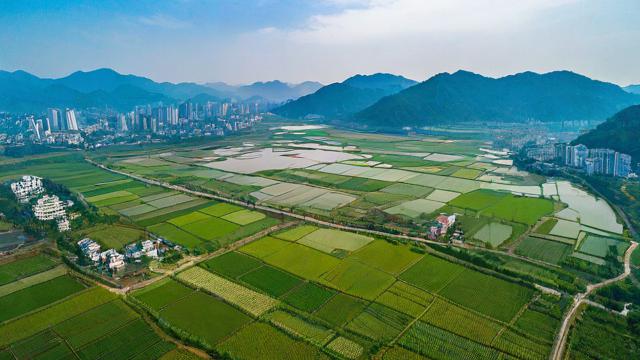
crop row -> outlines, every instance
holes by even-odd
[[[400,345],[435,360],[481,360],[503,358],[501,353],[491,348],[454,334],[420,321],[417,321],[411,328],[399,341]]]
[[[263,314],[277,306],[278,301],[272,298],[249,289],[218,276],[198,267],[193,267],[179,274],[178,278],[192,285],[205,290],[241,308],[256,317]]]
[[[503,325],[452,304],[442,299],[435,299],[428,311],[423,317],[422,320],[443,329],[464,337],[470,338],[486,345],[490,345],[493,339],[503,326]]]
[[[377,341],[386,342],[393,339],[396,336],[408,325],[412,318],[404,314],[379,304],[373,303],[351,322],[347,325],[347,329]]]
[[[337,337],[325,347],[349,359],[355,359],[361,356],[364,350],[360,345],[346,338],[342,337]]]
[[[551,345],[529,339],[511,330],[507,330],[501,334],[501,336],[497,338],[493,345],[496,348],[523,359],[534,360],[540,359],[541,360],[548,358]]]
[[[287,332],[299,337],[304,338],[312,342],[321,346],[325,345],[334,335],[335,332],[322,326],[310,323],[301,318],[283,311],[275,311],[275,312],[268,314],[267,317],[272,324]]]

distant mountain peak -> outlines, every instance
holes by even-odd
[[[358,74],[350,77],[341,83],[335,83],[322,87],[313,93],[286,104],[272,111],[286,117],[300,118],[310,115],[332,118],[344,118],[372,104],[383,97],[398,92],[417,83],[414,81],[397,75],[382,73],[368,75]]]
[[[406,126],[424,126],[436,124],[462,122],[520,122],[532,120],[547,121],[576,120],[594,120],[603,119],[624,107],[640,102],[640,97],[627,93],[616,85],[599,81],[565,70],[539,74],[527,72],[496,78],[487,77],[467,71],[459,70],[452,74],[445,73],[439,74],[426,81],[395,94],[381,99],[375,104],[355,115],[351,122],[371,126],[399,127]]]

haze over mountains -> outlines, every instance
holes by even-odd
[[[623,108],[640,102],[640,96],[626,92],[616,85],[590,79],[584,76],[566,71],[559,71],[542,74],[527,72],[495,79],[464,71],[459,71],[453,74],[445,73],[439,74],[422,83],[380,100],[375,104],[354,115],[350,121],[368,126],[428,126],[461,122],[481,122],[492,121],[505,122],[579,120],[600,120],[608,117]]]
[[[636,94],[640,94],[640,85],[630,85],[628,86],[623,88],[625,91]]]
[[[583,144],[590,148],[607,148],[631,155],[633,159],[640,159],[640,141],[637,140],[640,133],[640,105],[636,105],[627,108],[619,112],[604,122],[600,124],[594,129],[580,136],[571,143],[574,144]]]
[[[40,78],[23,71],[8,72],[0,70],[0,111],[21,112],[42,111],[49,107],[109,107],[122,111],[130,110],[133,106],[159,102],[169,103],[197,97],[209,100],[236,98],[244,99],[251,98],[256,101],[278,103],[314,92],[323,85],[312,82],[291,85],[278,81],[267,82],[235,87],[227,85],[225,89],[185,82],[176,84],[167,82],[159,83],[147,78],[133,75],[124,75],[110,69],[98,69],[90,72],[79,71],[58,79]]]
[[[85,72],[79,71],[59,79],[40,78],[23,71],[10,72],[0,71],[0,111],[21,112],[43,111],[49,107],[108,107],[121,111],[131,110],[134,106],[160,102],[173,103],[191,99],[199,102],[227,99],[242,99],[265,103],[285,103],[272,111],[277,114],[291,118],[317,117],[351,126],[367,128],[398,128],[406,126],[427,126],[465,122],[522,122],[526,121],[603,120],[626,107],[640,103],[639,86],[630,86],[624,89],[614,84],[599,81],[568,71],[558,71],[542,74],[526,72],[499,78],[491,78],[465,71],[438,74],[421,83],[394,74],[355,75],[342,82],[324,86],[316,82],[289,84],[280,81],[258,82],[249,85],[235,86],[222,83],[159,83],[144,77],[120,74],[110,68]]]
[[[391,95],[416,84],[417,82],[397,75],[379,73],[371,75],[355,75],[340,83],[333,83],[322,88],[314,93],[300,98],[273,110],[277,114],[285,117],[296,118],[303,118],[309,116],[320,116],[326,118],[344,118],[373,104],[384,96]]]

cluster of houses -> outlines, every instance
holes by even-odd
[[[42,178],[30,175],[25,175],[19,181],[11,183],[11,188],[18,201],[22,203],[27,203],[32,199],[43,194],[33,205],[32,208],[34,215],[38,220],[45,221],[56,220],[58,231],[62,232],[70,230],[69,218],[65,209],[74,205],[71,200],[63,201],[58,196],[45,194],[45,189],[42,183]]]
[[[45,190],[42,184],[42,178],[35,176],[28,175],[24,175],[19,181],[13,182],[10,186],[12,191],[18,200],[19,202],[23,203],[27,202],[34,197],[44,192]]]
[[[449,229],[453,227],[456,221],[456,215],[454,214],[450,215],[440,214],[435,220],[433,224],[429,227],[429,231],[427,235],[429,239],[434,240],[441,236],[446,236]],[[464,238],[464,235],[461,229],[456,228],[451,235],[450,241],[457,241],[462,242]]]
[[[101,246],[96,242],[89,238],[85,238],[77,242],[78,245],[87,258],[93,262],[95,266],[105,266],[109,271],[116,272],[127,266],[125,260],[137,260],[144,256],[155,259],[158,258],[162,250],[160,240],[146,240],[139,243],[134,243],[130,244],[125,247],[125,254],[118,253],[115,249],[110,249],[101,252]]]

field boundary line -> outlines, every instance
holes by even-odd
[[[518,311],[511,320],[502,327],[490,342],[492,347],[494,343],[507,329],[515,328],[515,324],[522,315],[529,307],[531,304],[539,299],[539,295],[536,295]],[[525,334],[530,335],[523,331],[521,332]]]
[[[393,340],[386,345],[390,346],[393,346],[409,329],[427,313],[433,304],[435,299],[431,299],[433,300],[425,307],[425,310],[412,320]]]
[[[70,294],[63,298],[57,300],[53,302],[32,310],[26,313],[20,315],[16,317],[8,319],[3,322],[0,322],[0,327],[1,327],[19,320],[45,310],[49,308],[64,302],[81,294],[88,291],[94,287],[90,286],[86,287],[86,288],[74,293]],[[52,279],[47,281],[54,280]]]
[[[62,336],[56,331],[55,332],[54,326],[51,326],[50,329],[51,333],[52,332],[61,339],[63,340],[63,341],[73,354],[78,360],[81,359],[79,355],[78,355],[76,351],[71,345],[68,341],[67,339]]]
[[[573,325],[573,321],[581,305],[586,303],[586,301],[591,292],[624,279],[631,274],[631,266],[630,259],[634,250],[638,247],[638,242],[632,241],[630,247],[626,250],[624,258],[624,272],[613,278],[605,280],[601,282],[592,284],[588,284],[584,293],[579,293],[574,296],[572,305],[571,307],[564,316],[561,326],[559,329],[553,344],[552,353],[550,357],[551,360],[562,360],[563,355],[566,350],[566,343],[569,335],[569,331]]]
[[[309,216],[297,214],[287,211],[276,209],[268,206],[253,204],[238,200],[200,191],[195,191],[179,185],[174,185],[157,180],[150,179],[118,170],[112,169],[85,157],[85,161],[97,167],[110,172],[124,176],[149,184],[187,193],[205,198],[214,199],[256,210],[257,209],[281,216],[286,216],[291,218],[341,230],[376,235],[383,237],[401,239],[435,245],[442,246],[446,246],[446,243],[430,240],[424,238],[406,235],[389,233],[381,231],[367,229],[346,225],[342,225],[322,220]],[[508,256],[540,266],[549,266],[545,263],[514,254],[510,254],[507,252],[483,249],[484,250],[490,252]],[[467,247],[453,244],[454,246],[466,249]],[[510,279],[515,279],[507,275],[501,274],[503,276]],[[499,272],[492,271],[494,274]]]

